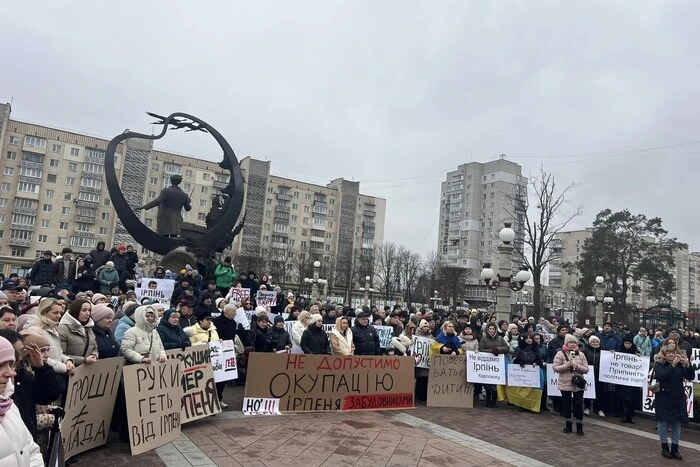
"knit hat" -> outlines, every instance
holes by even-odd
[[[361,311],[360,312],[356,314],[356,318],[370,318],[371,316],[371,314],[369,312]]]
[[[173,313],[178,313],[178,311],[172,308],[167,310],[163,313],[163,319],[167,321]]]
[[[419,323],[419,328],[421,328],[425,326],[429,326],[429,324],[427,320],[423,319],[421,319]]]
[[[0,291],[0,299],[6,299],[8,298],[6,294],[4,292]]]
[[[36,344],[38,348],[49,347],[50,345],[49,341],[40,333],[29,330],[29,331],[21,331],[22,338],[25,348],[31,347],[31,344]]]
[[[128,290],[125,295],[126,298],[128,298],[132,296],[136,297],[136,294],[134,290]]]
[[[112,261],[107,261],[105,265],[108,268],[114,268],[114,262]]]
[[[276,325],[278,323],[283,323],[285,321],[283,317],[280,315],[276,315],[274,319],[274,324]]]
[[[209,311],[206,311],[199,313],[196,318],[198,322],[199,322],[205,319],[212,319],[212,316],[210,312]]]
[[[265,307],[261,306],[257,306],[255,309],[255,311],[256,315],[260,313],[267,313],[267,311]]]
[[[308,323],[309,327],[310,326],[316,322],[322,320],[322,316],[319,314],[312,314],[314,315],[310,315]]]
[[[140,304],[137,303],[130,303],[126,305],[125,305],[122,310],[124,315],[128,317],[131,317]]]
[[[600,343],[600,339],[596,336],[594,335],[589,338],[589,344],[593,342],[596,342]]]
[[[15,350],[11,343],[6,339],[4,337],[0,337],[0,364],[10,361],[15,362]]]
[[[577,339],[574,335],[570,334],[567,334],[564,339],[564,345],[568,345],[570,343],[578,343]]]
[[[578,338],[584,337],[583,336],[584,334],[590,330],[587,328],[578,328],[574,333],[574,335]]]
[[[117,249],[119,250],[117,251],[126,251],[126,246],[123,245],[119,245]]]
[[[106,299],[106,296],[102,294],[98,293],[97,293],[93,295],[92,300],[92,304],[94,305],[98,301],[101,299]]]
[[[102,319],[110,317],[114,318],[114,312],[111,308],[104,304],[98,304],[93,306],[91,312],[91,316],[92,320],[96,323]]]
[[[225,298],[220,297],[216,299],[215,302],[216,307],[219,308],[219,304],[223,301],[225,301]]]

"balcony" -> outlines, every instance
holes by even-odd
[[[279,205],[275,207],[275,211],[278,212],[285,213],[289,214],[291,211],[290,207],[286,206],[279,206]]]
[[[29,240],[19,239],[14,238],[10,238],[8,242],[10,246],[27,247],[31,247],[33,241]]]
[[[24,175],[19,175],[18,179],[20,182],[24,182],[34,184],[40,185],[42,182],[41,178],[37,178]]]
[[[99,203],[95,202],[91,202],[82,200],[76,200],[76,203],[78,207],[82,207],[92,209],[98,209],[99,207]]]
[[[82,192],[94,194],[101,194],[101,188],[90,187],[81,185],[80,184],[79,191]]]
[[[221,190],[225,189],[228,185],[228,182],[224,182],[216,180],[214,180],[213,183],[213,187],[217,189]]]
[[[101,156],[92,154],[91,155],[88,151],[85,156],[85,162],[90,163],[92,163],[100,165],[104,165],[105,161],[104,157],[105,157],[103,152]]]
[[[324,252],[324,248],[322,247],[315,247],[313,246],[309,248],[312,253],[322,253]]]
[[[288,244],[287,243],[277,242],[272,242],[272,248],[275,249],[286,249],[288,248]]]
[[[21,167],[23,167],[31,169],[36,169],[43,170],[43,163],[24,160],[22,160],[20,164]]]
[[[75,232],[74,230],[72,235],[75,237],[90,238],[94,238],[95,236],[96,235],[92,232],[80,231],[76,230]]]
[[[101,180],[104,178],[103,174],[97,173],[95,172],[83,171],[81,175],[83,179],[84,178],[93,179],[97,179]]]
[[[370,242],[369,243],[363,242],[362,245],[362,249],[368,250],[372,250],[374,248],[374,244]]]
[[[75,218],[76,222],[88,224],[94,224],[96,223],[96,219],[95,217],[77,216]]]
[[[286,230],[278,229],[280,228],[276,227],[272,230],[274,231],[276,235],[280,235],[283,236],[288,237],[288,230],[284,229]]]
[[[376,226],[375,222],[369,221],[363,221],[362,224],[363,227],[373,228],[377,227]]]
[[[363,211],[363,215],[367,217],[376,217],[376,213],[375,211],[367,210],[366,209]]]
[[[290,201],[293,199],[291,195],[287,194],[279,193],[277,193],[277,199],[279,200],[286,201]]]
[[[325,241],[324,237],[315,236],[311,236],[309,241],[322,243]]]
[[[18,207],[14,207],[12,211],[13,214],[19,214],[32,216],[36,216],[37,214],[37,209],[27,208]]]
[[[318,199],[314,199],[314,206],[325,207],[327,208],[328,204],[325,200]]]
[[[34,226],[29,224],[22,224],[12,223],[11,225],[11,229],[15,230],[30,231],[34,231]]]
[[[279,213],[276,212],[274,218],[275,222],[279,222],[283,224],[288,224],[290,219],[289,218],[289,214]]]

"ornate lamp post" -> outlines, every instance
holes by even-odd
[[[595,280],[596,284],[594,293],[596,295],[587,296],[585,300],[593,305],[595,314],[595,325],[602,326],[604,319],[605,306],[613,303],[614,299],[609,296],[605,296],[606,285],[605,285],[603,276],[597,276]],[[602,304],[600,308],[597,307],[597,302]]]
[[[515,237],[515,233],[511,228],[511,223],[505,223],[503,228],[499,233],[499,237],[503,244],[498,246],[499,258],[499,266],[497,275],[491,267],[491,263],[485,263],[480,275],[482,279],[491,290],[496,290],[497,301],[496,306],[497,319],[509,321],[510,316],[511,294],[510,290],[517,291],[522,290],[526,282],[530,280],[531,274],[526,266],[522,266],[514,277],[511,268],[513,247],[512,242]]]
[[[318,300],[318,284],[324,285],[328,282],[324,279],[319,279],[319,274],[320,262],[316,260],[313,264],[314,268],[313,274],[313,278],[304,278],[304,284],[311,284],[312,289],[311,290],[311,296],[314,301]]]

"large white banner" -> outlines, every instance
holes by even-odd
[[[135,289],[136,296],[139,303],[145,296],[151,300],[155,300],[169,307],[171,297],[173,293],[175,285],[175,281],[170,279],[144,278],[141,283],[141,287]]]
[[[522,387],[540,389],[540,366],[526,365],[522,367],[518,364],[507,365],[507,385],[511,387]]]
[[[558,374],[553,371],[553,364],[547,364],[547,372],[546,376],[547,386],[547,392],[548,396],[560,397],[561,393],[558,387]],[[584,392],[584,399],[596,399],[596,394],[594,370],[591,366],[588,373],[583,376],[587,383],[587,386]]]
[[[605,351],[601,351],[599,381],[620,385],[642,388],[646,382],[649,369],[649,357],[643,357],[619,352]]]
[[[237,379],[238,375],[236,357],[233,340],[226,340],[222,341],[209,341],[211,363],[214,374],[215,382],[219,382]]]
[[[507,379],[505,364],[505,355],[499,355],[497,356],[487,352],[474,352],[466,351],[467,361],[467,381],[471,383],[506,385]]]
[[[430,352],[430,347],[434,340],[434,339],[426,337],[420,336],[415,336],[411,348],[411,352],[415,361],[416,367],[428,369],[429,367],[430,360],[429,356]]]

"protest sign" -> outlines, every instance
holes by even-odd
[[[248,370],[244,397],[251,399],[279,399],[279,412],[318,412],[322,411],[413,408],[414,398],[414,363],[411,357],[352,356],[282,354],[253,352],[249,355]]]
[[[373,326],[377,332],[379,336],[380,343],[380,347],[384,349],[385,348],[390,345],[393,334],[393,327],[389,326]]]
[[[700,348],[693,348],[691,354],[689,358],[691,364],[695,372],[695,376],[694,381],[700,384]]]
[[[467,381],[473,383],[505,385],[507,381],[505,362],[505,355],[500,355],[496,356],[487,352],[476,352],[466,351],[467,361]]]
[[[237,323],[242,325],[245,330],[250,330],[250,320],[245,310],[241,307],[239,307],[236,311],[236,313],[234,317],[234,319]]]
[[[223,341],[215,341],[209,342],[211,362],[215,381],[220,382],[232,380],[238,378],[238,374],[235,350],[233,340],[225,340]]]
[[[183,392],[181,403],[181,419],[182,424],[222,412],[216,388],[209,349],[203,345],[194,345],[183,350],[177,349],[165,351],[168,359],[179,359],[181,363],[181,384]]]
[[[169,306],[174,289],[175,281],[168,279],[146,278],[144,277],[140,287],[135,289],[136,296],[139,303],[144,298],[148,298]]]
[[[271,307],[276,306],[277,302],[276,297],[276,292],[272,291],[258,291],[256,294],[256,302],[257,306],[261,306],[265,307],[269,306]]]
[[[143,453],[178,439],[181,433],[180,420],[182,392],[181,379],[181,362],[177,359],[172,359],[159,363],[126,365],[123,369],[124,383],[126,400],[129,438],[132,456]]]
[[[421,368],[429,368],[430,364],[430,360],[429,356],[430,350],[430,346],[434,341],[434,339],[416,335],[411,347],[411,352],[413,356],[416,367]]]
[[[94,364],[77,366],[74,373],[69,377],[68,388],[65,406],[65,416],[61,424],[60,429],[63,442],[65,459],[102,445],[106,444],[110,428],[112,414],[120,382],[122,368],[124,362],[123,358],[98,359]]]
[[[431,362],[428,383],[427,407],[442,407],[473,408],[473,384],[467,383],[466,374],[466,357],[463,355],[452,356],[448,355],[435,355],[430,358]]]
[[[646,380],[643,389],[643,393],[644,398],[642,402],[642,408],[644,413],[655,413],[655,402],[656,394],[648,389],[648,380]],[[688,417],[692,419],[693,418],[694,402],[694,387],[693,382],[688,381],[684,381],[684,387],[686,394],[686,405]]]
[[[640,388],[644,386],[649,370],[649,357],[645,357],[619,352],[601,351],[600,361],[599,380],[603,382]]]
[[[280,415],[279,404],[279,399],[267,398],[244,398],[243,403],[242,411],[244,415]]]
[[[540,388],[540,366],[526,365],[522,367],[518,364],[507,365],[507,385],[512,387]]]
[[[547,387],[547,392],[548,396],[561,397],[561,392],[558,387],[558,374],[553,371],[553,364],[547,364],[547,371],[546,375]],[[595,399],[596,395],[595,378],[593,368],[591,366],[587,374],[582,375],[587,383],[584,393],[584,399]]]
[[[230,293],[229,291],[230,297],[230,301],[233,301],[242,304],[243,300],[250,299],[250,288],[231,288]]]

